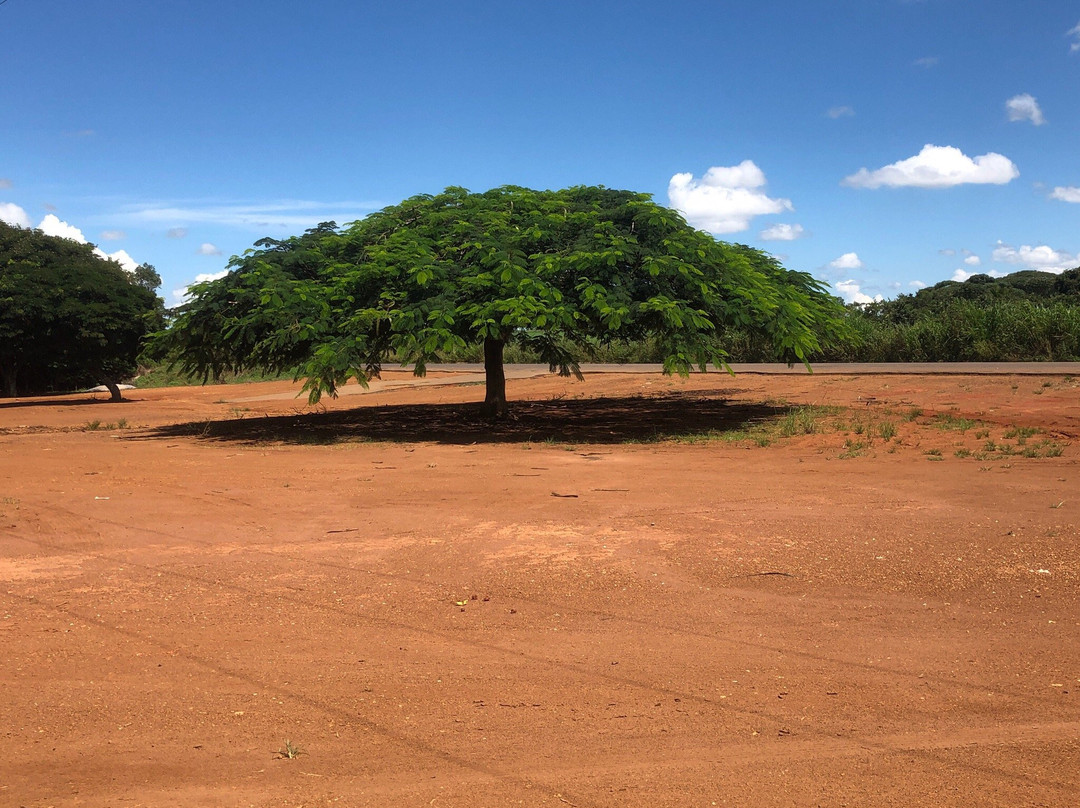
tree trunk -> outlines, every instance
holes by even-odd
[[[121,392],[116,382],[105,382],[104,385],[110,393],[110,402],[119,402],[123,400],[122,397]]]
[[[17,367],[13,364],[6,364],[0,367],[0,382],[2,382],[2,390],[4,396],[13,398],[17,397],[17,386],[16,382],[17,376]]]
[[[504,417],[508,412],[505,385],[505,376],[503,364],[503,357],[504,341],[485,337],[484,348],[486,383],[486,393],[483,411],[485,416],[496,418]]]

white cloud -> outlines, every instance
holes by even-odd
[[[187,225],[197,223],[227,226],[259,231],[272,230],[292,231],[313,227],[324,221],[334,221],[340,224],[361,219],[372,211],[385,206],[380,202],[325,202],[298,200],[287,200],[245,204],[156,204],[132,206],[119,215],[132,222],[165,225],[171,228],[168,232],[169,237],[181,238],[188,234]]]
[[[26,228],[30,228],[30,220],[25,210],[19,206],[12,203],[0,203],[0,220],[10,225]]]
[[[964,263],[969,266],[979,266],[981,263],[981,258],[977,255],[972,254],[964,259]]]
[[[939,63],[940,58],[936,56],[929,56],[916,59],[913,63],[913,65],[924,69],[929,69],[935,67]]]
[[[868,304],[884,299],[880,294],[872,297],[861,291],[860,284],[856,281],[850,279],[832,284],[833,289],[837,291],[846,303]]]
[[[1006,184],[1019,175],[1019,171],[1013,162],[1001,154],[989,153],[970,159],[954,146],[941,147],[928,144],[917,155],[873,171],[863,168],[843,180],[842,184],[857,188],[901,187],[944,188],[965,184]]]
[[[799,224],[788,224],[778,223],[760,232],[760,239],[768,241],[791,241],[805,236],[805,229]]]
[[[1070,46],[1070,52],[1075,52],[1080,51],[1080,23],[1075,27],[1067,32],[1067,36],[1074,37],[1075,41]]]
[[[844,270],[861,269],[864,265],[855,252],[850,252],[842,255],[828,264],[829,267],[839,270]]]
[[[83,244],[88,243],[81,230],[60,219],[52,213],[46,215],[37,228],[47,235],[64,238]],[[94,247],[92,252],[99,257],[117,262],[126,270],[130,272],[135,270],[139,265],[126,251],[122,250],[111,253],[107,253],[98,247]]]
[[[826,113],[827,117],[834,119],[838,119],[844,117],[850,117],[855,116],[855,110],[850,106],[845,105],[841,106],[835,106],[829,109]]]
[[[119,250],[113,253],[106,253],[99,248],[95,248],[94,253],[100,257],[112,260],[120,264],[126,271],[133,272],[139,265],[125,250]]]
[[[970,278],[980,273],[969,272],[961,268],[957,268],[951,278],[951,280],[958,282],[964,282]],[[1004,277],[1006,273],[1003,273],[996,270],[992,270],[987,273],[983,273],[995,278]]]
[[[920,280],[913,280],[908,283],[909,287],[917,290],[920,289],[926,288],[927,284]]]
[[[126,238],[126,233],[121,230],[105,230],[100,235],[101,240],[107,241],[116,240],[121,240]]]
[[[212,243],[202,243],[198,251],[199,255],[210,256],[220,256],[223,252]]]
[[[1033,246],[1023,245],[1017,248],[999,241],[992,255],[994,261],[1020,266],[1025,268],[1050,272],[1057,274],[1080,265],[1080,255],[1072,255],[1067,252],[1056,250],[1046,245]]]
[[[1073,203],[1080,203],[1080,187],[1069,186],[1067,187],[1059,186],[1054,188],[1050,196],[1053,199]]]
[[[189,284],[182,288],[173,290],[172,293],[174,304],[180,304],[186,302],[189,295],[189,290],[191,285],[204,282],[217,280],[224,277],[228,274],[229,270],[226,269],[215,273],[203,273],[196,275],[195,279]]]
[[[1037,126],[1045,124],[1045,119],[1037,101],[1032,95],[1025,93],[1014,96],[1006,101],[1005,105],[1009,121],[1029,121]]]
[[[0,190],[9,189],[13,187],[13,183],[11,179],[7,178],[0,177]]]
[[[60,219],[55,215],[51,213],[46,215],[36,228],[40,230],[47,235],[69,239],[81,244],[86,244],[87,240],[84,236],[81,230]]]
[[[694,226],[715,234],[723,234],[743,231],[749,229],[751,219],[759,215],[774,214],[795,209],[789,199],[771,199],[761,190],[766,184],[765,174],[750,160],[745,160],[736,167],[711,167],[698,182],[690,172],[674,174],[669,184],[668,194],[671,205],[686,217],[687,221]]]

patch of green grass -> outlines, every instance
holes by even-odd
[[[1041,429],[1033,427],[1013,427],[1005,432],[1003,436],[1006,439],[1025,439],[1041,433]]]
[[[912,407],[908,412],[905,417],[908,422],[914,421],[923,415],[923,410],[918,407]]]
[[[966,458],[972,456],[972,450],[965,448],[960,448],[954,451],[954,455],[958,458]]]
[[[134,379],[134,385],[139,389],[181,386],[200,386],[204,384],[228,384],[283,380],[291,380],[295,377],[293,372],[279,373],[266,373],[255,371],[236,373],[226,373],[216,379],[211,378],[204,381],[201,376],[182,373],[177,369],[171,368],[166,364],[151,369]]]
[[[84,431],[97,431],[103,428],[102,422],[98,419],[94,419],[86,422],[83,427]]]
[[[978,422],[972,419],[960,416],[956,416],[949,414],[943,414],[935,417],[933,424],[935,427],[944,431],[956,431],[965,432],[978,425]]]
[[[934,448],[924,451],[924,455],[931,457],[942,458],[942,450]]]
[[[786,437],[801,435],[813,434],[819,431],[818,422],[822,413],[820,408],[808,406],[791,408],[779,421],[778,430],[781,436]]]
[[[897,433],[896,425],[891,421],[884,421],[878,424],[878,433],[881,438],[887,442],[894,438]]]
[[[849,439],[845,441],[844,451],[839,456],[840,459],[849,459],[861,456],[868,447],[869,444],[863,441],[853,441]]]

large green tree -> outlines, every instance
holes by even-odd
[[[121,266],[94,253],[93,246],[0,222],[0,382],[3,396],[68,389],[91,384],[107,384],[115,401],[121,399],[117,383],[134,373],[143,336],[161,327],[162,311],[160,300],[149,286],[158,277],[152,266],[144,264],[136,273],[128,273]]]
[[[158,349],[172,354],[185,370],[207,376],[248,369],[296,372],[314,402],[352,377],[365,384],[391,355],[425,373],[426,364],[469,343],[483,343],[487,383],[485,410],[497,416],[507,411],[502,351],[513,341],[535,349],[555,372],[580,374],[577,361],[583,346],[614,340],[655,339],[663,350],[665,371],[684,373],[711,363],[725,368],[728,359],[715,340],[720,329],[733,325],[766,336],[776,358],[795,362],[847,337],[841,304],[807,274],[785,270],[773,257],[745,246],[723,243],[689,226],[677,212],[653,203],[648,195],[591,186],[548,192],[503,186],[481,194],[451,187],[441,194],[416,196],[339,230],[331,222],[287,240],[263,239],[242,257],[234,257],[224,278],[192,287],[190,301],[178,309],[172,327],[158,338]]]

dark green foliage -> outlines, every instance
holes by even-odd
[[[847,320],[853,339],[835,343],[810,357],[814,361],[877,362],[988,361],[1080,361],[1080,267],[1058,275],[1036,271],[1023,271],[999,278],[978,274],[964,282],[946,281],[912,295],[900,295],[897,299],[847,307]],[[767,347],[754,335],[736,328],[722,332],[722,345],[733,361],[770,361]]]
[[[723,243],[688,226],[676,212],[653,203],[647,195],[595,187],[577,187],[555,192],[505,187],[478,194],[454,187],[436,196],[416,196],[338,231],[329,223],[285,241],[264,240],[242,257],[232,259],[227,277],[192,288],[192,300],[178,311],[171,329],[159,336],[158,348],[175,356],[182,369],[207,377],[246,369],[291,370],[304,379],[312,401],[353,377],[365,383],[389,356],[414,365],[421,375],[427,364],[481,343],[488,368],[488,403],[500,404],[499,378],[504,346],[517,344],[563,374],[578,373],[578,361],[606,345],[651,342],[668,373],[727,363],[718,335],[729,326],[751,333],[780,361],[801,361],[847,338],[842,306],[808,275],[783,269],[772,257],[748,247]]]
[[[91,246],[0,223],[0,369],[4,395],[72,389],[80,386],[116,383],[133,375],[142,337],[150,331],[161,327],[161,301],[147,285],[156,275],[152,267],[143,264],[141,276],[132,276],[114,262],[95,255]]]

